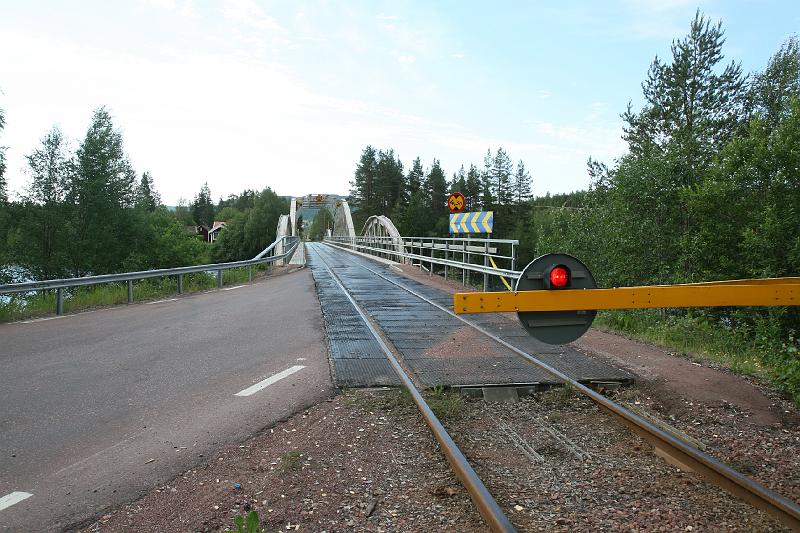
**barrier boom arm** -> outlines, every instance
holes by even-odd
[[[475,292],[454,294],[454,311],[459,314],[468,313],[599,310],[626,309],[706,307],[753,306],[800,306],[800,277],[753,280],[741,280],[675,285],[627,287],[603,289],[551,290],[537,290],[506,292]]]

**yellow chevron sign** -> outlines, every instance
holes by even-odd
[[[449,231],[453,234],[472,233],[492,233],[493,229],[493,211],[487,211],[484,212],[450,213]]]

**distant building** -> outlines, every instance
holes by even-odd
[[[196,236],[197,235],[198,235],[202,236],[203,240],[207,242],[211,242],[209,240],[209,227],[204,225],[196,225],[198,226],[194,226]]]
[[[214,221],[213,226],[209,229],[207,229],[207,241],[213,243],[219,235],[219,233],[226,225],[226,221]]]

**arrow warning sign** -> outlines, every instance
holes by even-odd
[[[482,212],[450,213],[449,233],[454,234],[487,233],[493,233],[493,211],[480,211]]]

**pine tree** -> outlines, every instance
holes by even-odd
[[[395,158],[394,151],[391,149],[387,151],[379,151],[376,167],[376,176],[375,180],[376,190],[376,204],[377,211],[368,213],[370,215],[385,215],[391,217],[395,208],[405,204],[405,192],[403,166],[399,158]]]
[[[192,205],[192,213],[195,223],[210,227],[214,221],[215,211],[209,186],[206,181],[197,195],[196,195]]]
[[[427,190],[430,209],[436,218],[446,213],[447,185],[444,171],[442,169],[438,160],[434,159],[427,177],[425,185]]]
[[[138,185],[135,192],[136,199],[135,204],[137,208],[150,212],[152,212],[156,210],[160,204],[160,197],[154,186],[153,179],[149,172],[144,172]]]
[[[350,183],[350,201],[355,212],[355,218],[354,223],[358,226],[364,223],[369,216],[376,214],[378,206],[376,186],[377,162],[377,154],[375,149],[371,146],[367,146],[363,151],[355,172],[354,178]]]
[[[492,162],[491,173],[491,180],[494,193],[498,205],[505,205],[511,203],[513,196],[511,184],[511,177],[513,169],[513,164],[510,158],[502,147],[498,149]]]
[[[462,165],[457,173],[454,173],[451,181],[449,187],[450,192],[461,192],[463,195],[466,188],[466,172],[463,165]]]
[[[492,210],[495,206],[495,200],[493,196],[492,189],[492,183],[489,174],[483,173],[481,179],[481,206],[483,210]]]
[[[652,62],[647,79],[642,85],[646,104],[639,113],[632,112],[631,104],[622,116],[627,124],[624,128],[624,137],[634,155],[642,155],[653,149],[673,154],[677,167],[675,177],[681,185],[690,185],[697,182],[708,167],[713,157],[731,137],[741,120],[745,81],[740,64],[731,61],[720,73],[715,72],[717,65],[723,60],[722,47],[725,41],[721,22],[714,26],[697,11],[686,38],[671,43],[672,62],[666,65],[657,57]]]
[[[471,164],[467,174],[465,186],[463,192],[466,198],[466,205],[465,210],[470,211],[478,211],[481,207],[481,191],[482,189],[480,177],[480,173],[475,165]]]
[[[412,166],[409,170],[407,178],[407,185],[409,198],[411,198],[421,187],[424,177],[424,170],[420,158],[418,157],[413,160]]]
[[[514,203],[518,206],[523,205],[531,196],[531,179],[530,175],[525,168],[523,161],[519,160],[516,171],[514,175],[514,182],[513,186],[514,196]]]

